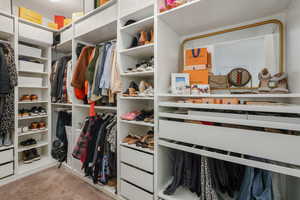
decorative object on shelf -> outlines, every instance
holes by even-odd
[[[246,86],[250,81],[251,83],[251,88],[252,86],[252,77],[249,71],[244,68],[235,68],[229,72],[227,76],[228,78],[229,87],[235,86],[236,87],[242,87]]]
[[[189,95],[190,93],[190,78],[188,73],[172,73],[172,93],[175,94],[182,94]]]
[[[209,84],[211,89],[221,89],[228,88],[228,80],[226,75],[210,75],[209,78]]]
[[[210,86],[207,84],[192,84],[191,87],[191,95],[195,95],[208,94],[210,93]]]
[[[258,77],[260,82],[259,85],[259,89],[257,90],[261,93],[271,92],[271,88],[269,86],[270,81],[272,77],[267,68],[265,68],[259,73]]]
[[[278,73],[273,76],[270,81],[275,83],[275,87],[270,91],[273,93],[287,93],[289,92],[288,87],[288,78],[287,74],[282,72],[283,73]]]

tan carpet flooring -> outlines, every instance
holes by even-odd
[[[83,181],[69,172],[65,169],[58,169],[54,167],[40,172],[36,174],[32,175],[11,183],[0,187],[0,199],[3,200],[112,200],[112,199]]]

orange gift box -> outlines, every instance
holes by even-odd
[[[190,85],[195,84],[208,84],[209,75],[209,71],[207,69],[205,70],[186,70],[182,73],[188,73],[190,76]]]

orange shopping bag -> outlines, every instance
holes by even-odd
[[[196,48],[192,49],[189,49],[185,50],[185,66],[207,66],[209,63],[209,54],[207,48]]]

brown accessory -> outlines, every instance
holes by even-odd
[[[210,75],[209,78],[209,84],[211,89],[221,89],[228,88],[228,80],[226,75]]]
[[[30,97],[31,101],[37,101],[38,100],[38,96],[36,95],[31,95]]]
[[[249,83],[252,79],[252,77],[249,71],[244,68],[236,68],[232,70],[230,70],[232,71],[227,74],[229,84],[230,88],[232,86],[239,87],[243,87]]]
[[[23,101],[31,101],[31,99],[29,95],[23,95],[20,100]]]

